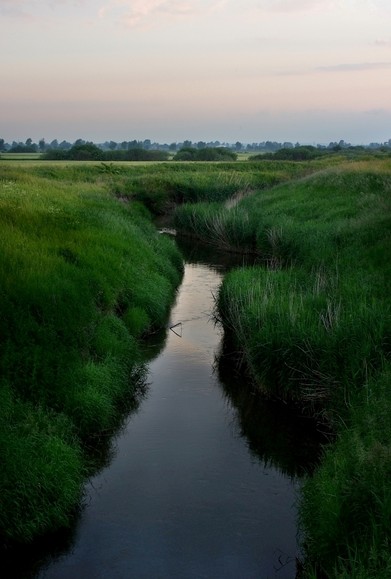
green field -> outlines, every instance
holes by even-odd
[[[170,241],[157,235],[149,215],[173,214],[178,229],[228,251],[253,253],[258,265],[235,270],[226,276],[219,292],[216,313],[224,324],[226,335],[246,371],[266,396],[296,402],[334,433],[318,470],[305,481],[300,498],[300,521],[304,555],[304,577],[376,578],[391,576],[391,499],[390,281],[391,157],[364,153],[357,158],[340,155],[309,161],[246,160],[229,163],[132,163],[0,161],[1,279],[1,333],[0,446],[5,465],[0,476],[0,490],[4,506],[0,514],[0,530],[5,537],[24,541],[65,524],[77,502],[90,462],[85,442],[116,425],[122,401],[133,391],[141,370],[138,354],[139,339],[146,332],[163,325],[181,273],[181,257]]]
[[[41,158],[42,154],[40,153],[11,153],[3,152],[1,153],[0,154],[0,159],[2,160],[15,161],[26,161],[37,160]]]

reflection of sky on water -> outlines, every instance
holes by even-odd
[[[295,483],[278,469],[257,458],[244,434],[240,414],[225,391],[213,364],[222,334],[212,321],[213,294],[221,281],[221,274],[203,265],[188,265],[172,314],[172,323],[182,322],[182,338],[167,330],[164,350],[149,364],[149,392],[136,413],[130,417],[121,435],[116,441],[116,453],[110,465],[93,478],[87,488],[88,504],[75,531],[74,545],[68,553],[40,573],[39,579],[130,578],[184,579],[198,577],[218,579],[268,577],[291,578],[295,577],[296,531],[294,503],[296,499]]]

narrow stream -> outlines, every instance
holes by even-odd
[[[186,263],[184,279],[171,314],[171,324],[179,324],[172,330],[168,330],[161,342],[147,344],[150,358],[160,349],[149,365],[147,392],[137,411],[131,414],[116,441],[112,461],[88,483],[87,504],[80,517],[66,551],[50,558],[35,576],[41,579],[172,579],[209,578],[214,579],[295,578],[297,553],[296,502],[300,468],[305,468],[308,433],[303,433],[302,419],[293,419],[285,407],[258,400],[249,387],[241,389],[232,370],[215,362],[221,348],[222,330],[212,321],[213,296],[221,282],[224,266],[215,261],[208,263]]]

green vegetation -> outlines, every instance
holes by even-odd
[[[295,161],[298,169],[280,184],[234,196],[229,202],[186,205],[176,209],[176,226],[221,247],[253,252],[263,264],[235,270],[226,276],[218,296],[218,313],[233,344],[233,349],[259,387],[267,396],[296,401],[334,429],[336,440],[325,451],[321,467],[305,482],[300,509],[305,545],[307,577],[379,577],[390,572],[391,497],[391,419],[390,360],[390,222],[391,162],[389,158],[354,161],[335,156],[331,159],[315,161],[317,170],[311,174],[306,163]],[[288,173],[291,166],[285,161],[275,161],[275,168],[283,166]],[[260,170],[270,166],[260,162]]]
[[[237,158],[237,154],[233,151],[224,147],[203,147],[199,149],[192,147],[183,147],[174,157],[173,161],[235,161]]]
[[[340,427],[337,442],[325,454],[323,462],[313,478],[305,484],[301,504],[301,514],[302,526],[306,531],[308,555],[314,566],[306,572],[308,577],[330,577],[362,579],[374,579],[391,576],[391,495],[390,490],[391,458],[390,443],[391,439],[390,396],[391,370],[389,366],[369,379],[354,394],[354,401],[350,404],[348,422]]]
[[[106,161],[166,161],[169,156],[168,152],[156,150],[148,150],[140,148],[135,148],[123,150],[112,150],[104,151],[95,144],[87,142],[87,143],[73,145],[69,150],[61,149],[49,149],[41,156],[45,160],[60,160],[83,161],[93,161],[97,160]]]
[[[290,175],[303,175],[316,169],[316,165],[309,164],[300,166],[296,163],[284,164],[276,168],[272,162],[266,163],[261,167],[259,163],[178,163],[171,162],[150,165],[147,170],[142,166],[134,166],[128,171],[125,165],[112,164],[111,171],[117,171],[118,176],[113,179],[111,185],[113,193],[119,197],[143,202],[154,214],[161,214],[173,210],[174,206],[189,203],[193,204],[204,201],[223,202],[241,197],[252,191],[267,188],[274,184],[289,179]],[[102,172],[106,172],[105,168],[101,168]]]
[[[219,165],[220,169],[216,175],[216,171],[208,171],[212,178],[207,181],[207,173],[202,172],[205,183],[202,193],[190,196],[188,194],[179,199],[187,202],[176,208],[174,218],[175,224],[179,230],[225,249],[237,251],[257,252],[257,235],[263,235],[267,229],[262,227],[260,212],[254,212],[252,207],[244,204],[244,198],[252,199],[254,193],[261,190],[270,189],[275,185],[308,175],[321,169],[324,165],[316,161],[308,162],[276,161],[251,162],[237,163],[228,170],[229,165]],[[195,175],[194,179],[201,183],[201,176]],[[201,201],[206,203],[193,204]],[[269,243],[274,243],[272,238]],[[266,260],[266,252],[263,255]]]
[[[267,159],[284,160],[302,161],[314,159],[322,157],[326,155],[330,156],[330,150],[318,148],[313,146],[295,146],[297,147],[281,148],[274,152],[270,153],[265,153],[253,156],[253,160],[263,160]]]
[[[66,524],[78,504],[83,482],[91,467],[90,447],[92,438],[111,431],[117,424],[126,400],[133,395],[138,376],[142,373],[138,343],[140,337],[152,329],[163,326],[181,274],[182,258],[171,241],[156,232],[144,207],[137,202],[129,203],[116,199],[109,191],[108,183],[112,176],[102,175],[98,166],[56,167],[40,162],[33,168],[2,163],[0,184],[0,230],[1,244],[0,277],[0,454],[2,458],[0,489],[2,504],[0,515],[0,534],[7,540],[25,541]]]
[[[42,154],[40,153],[35,152],[31,153],[20,153],[2,152],[0,155],[0,159],[3,160],[9,160],[20,161],[29,160],[27,161],[37,160],[41,158]]]
[[[333,429],[335,438],[326,449],[320,466],[303,485],[300,512],[305,552],[305,577],[373,578],[390,574],[391,497],[390,334],[390,220],[391,160],[388,154],[346,151],[308,160],[251,160],[215,163],[158,163],[147,166],[112,162],[15,164],[2,161],[0,212],[3,257],[1,261],[1,340],[0,443],[6,466],[0,476],[1,493],[8,507],[0,512],[0,528],[10,537],[27,538],[66,522],[88,467],[84,441],[112,425],[138,366],[138,339],[150,328],[162,325],[179,276],[180,258],[169,240],[158,237],[148,220],[148,210],[158,215],[174,208],[177,229],[226,249],[253,253],[258,265],[232,271],[225,279],[218,296],[218,312],[234,351],[265,395],[295,401]],[[32,494],[38,480],[42,486],[39,496]],[[28,484],[25,472],[32,473]]]

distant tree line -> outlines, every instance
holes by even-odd
[[[75,144],[69,150],[59,149],[49,149],[43,154],[42,158],[48,160],[81,160],[85,161],[89,160],[112,161],[165,161],[169,159],[169,154],[167,151],[152,149],[147,149],[139,147],[135,148],[103,150],[92,142],[87,142],[83,144]],[[237,153],[228,148],[220,147],[207,147],[199,149],[191,147],[184,147],[174,156],[174,160],[183,161],[232,161],[237,159]]]
[[[237,159],[237,153],[228,148],[222,147],[207,147],[198,149],[193,147],[184,147],[174,156],[173,160],[178,161],[232,161]]]
[[[188,157],[188,160],[215,160],[207,157],[226,156],[228,151],[236,153],[261,153],[265,154],[274,153],[281,150],[298,150],[302,152],[292,153],[293,157],[307,154],[314,157],[314,150],[329,151],[358,148],[342,140],[330,142],[327,146],[323,144],[311,145],[301,145],[300,143],[269,141],[255,142],[246,144],[239,141],[232,143],[216,141],[203,141],[193,142],[187,139],[182,142],[163,143],[153,142],[149,139],[117,142],[112,140],[101,143],[94,143],[80,138],[72,143],[65,140],[60,141],[55,139],[47,143],[43,137],[36,144],[30,137],[24,142],[13,141],[9,143],[0,137],[0,152],[21,153],[43,153],[48,154],[53,158],[73,158],[71,157],[61,157],[62,152],[72,152],[71,155],[83,155],[81,147],[91,156],[97,158],[98,152],[91,149],[91,144],[105,154],[98,159],[107,160],[138,160],[142,156],[150,157],[139,151],[159,151],[171,155],[180,153],[178,159]],[[382,143],[373,142],[361,148],[387,150],[391,149],[391,138],[387,141]],[[218,149],[218,154],[211,153],[210,149]],[[303,151],[303,147],[309,150],[308,154]]]
[[[168,152],[157,150],[151,150],[139,148],[116,150],[104,150],[89,141],[83,144],[75,144],[69,150],[59,149],[49,149],[44,153],[42,158],[48,160],[68,160],[93,161],[97,160],[102,161],[163,161],[168,160],[169,156]]]
[[[332,148],[333,149],[325,148],[319,148],[312,146],[298,146],[293,148],[285,147],[279,149],[272,153],[264,153],[252,156],[251,160],[265,160],[269,159],[280,160],[287,160],[298,161],[315,159],[340,149]]]

